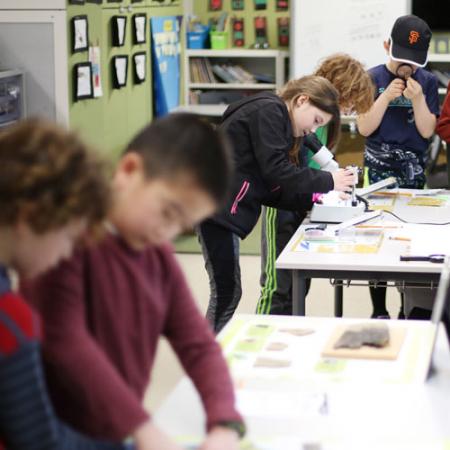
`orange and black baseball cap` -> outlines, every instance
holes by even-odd
[[[398,18],[394,24],[391,32],[390,55],[393,60],[401,62],[413,64],[422,67],[426,66],[428,50],[432,34],[428,24],[420,18],[414,15],[406,15]]]

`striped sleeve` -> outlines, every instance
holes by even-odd
[[[22,299],[14,294],[9,293],[0,297],[0,335],[1,339],[0,348],[0,441],[4,442],[6,450],[123,450],[130,448],[124,445],[95,441],[81,435],[71,429],[56,418],[48,396],[43,373],[38,336],[32,311]]]

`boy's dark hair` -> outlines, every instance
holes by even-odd
[[[181,174],[191,175],[201,188],[210,195],[219,206],[225,201],[229,191],[232,174],[232,166],[231,149],[222,133],[218,130],[213,129],[211,125],[194,114],[186,113],[175,113],[154,121],[138,133],[128,145],[124,153],[131,152],[136,152],[143,158],[145,175],[150,178],[159,177],[171,178]]]

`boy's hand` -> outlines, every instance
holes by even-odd
[[[216,426],[210,430],[205,440],[200,447],[199,450],[239,450],[239,437],[236,431],[231,430],[231,429],[219,426]]]
[[[133,434],[136,450],[182,450],[182,447],[177,444],[168,436],[154,425],[151,421],[147,421],[147,422],[138,427],[138,428]]]
[[[406,88],[403,92],[404,97],[409,99],[412,100],[419,97],[422,93],[422,86],[417,81],[410,77],[407,81],[406,84]]]
[[[398,78],[395,78],[387,87],[384,91],[382,95],[383,95],[387,98],[388,102],[390,102],[396,98],[400,97],[404,92],[405,88],[405,83],[402,79]]]

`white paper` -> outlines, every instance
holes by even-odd
[[[144,54],[134,55],[136,74],[139,80],[141,81],[145,80],[146,70],[146,55]]]
[[[91,72],[90,67],[86,66],[84,67],[79,67],[77,70],[77,97],[88,96],[92,94],[91,87]]]
[[[123,87],[126,83],[127,67],[127,60],[125,57],[115,58],[115,66],[117,77],[118,84]]]

